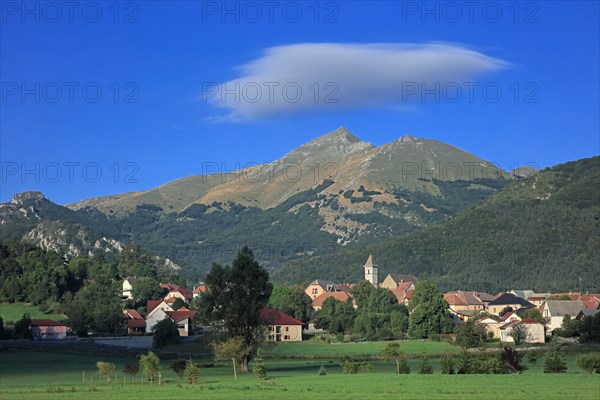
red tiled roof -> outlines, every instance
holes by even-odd
[[[65,323],[58,321],[47,319],[32,319],[31,322],[31,326],[67,326],[66,323]]]
[[[162,300],[149,300],[147,301],[147,305],[146,314],[148,315],[160,304],[164,301]]]
[[[286,314],[274,309],[270,308],[263,308],[260,312],[260,319],[264,322],[270,325],[304,325],[304,323]]]
[[[346,302],[351,297],[347,292],[341,291],[339,292],[325,292],[313,299],[312,304],[313,307],[321,307],[325,300],[329,298],[334,298],[337,300]]]
[[[125,316],[135,320],[143,320],[144,318],[139,314],[137,310],[133,309],[126,309],[122,312],[126,315]]]
[[[146,321],[142,320],[134,319],[129,319],[127,322],[128,329],[129,328],[145,328],[146,326]]]
[[[516,320],[515,320],[501,326],[499,329],[503,330],[508,328],[522,323],[527,324],[538,324],[542,325],[541,323],[537,321],[530,318],[526,318],[520,321]]]
[[[444,298],[448,303],[450,305],[462,305],[466,306],[471,305],[483,305],[481,300],[475,296],[474,292],[456,291],[452,291],[444,294]]]
[[[167,311],[166,313],[174,322],[178,322],[188,318],[194,318],[197,312],[193,311]]]
[[[208,290],[207,289],[206,285],[202,284],[200,285],[199,285],[194,289],[193,294],[197,294],[204,293]]]

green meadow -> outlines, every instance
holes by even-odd
[[[24,303],[0,303],[0,316],[5,322],[10,321],[15,322],[21,319],[25,313],[29,313],[32,319],[43,319],[62,320],[67,319],[65,315],[49,313],[46,313],[42,311],[36,306]]]
[[[543,358],[521,375],[442,375],[436,358],[431,359],[434,369],[434,375],[421,375],[417,373],[420,360],[413,358],[408,361],[412,373],[408,375],[395,375],[395,363],[383,360],[371,360],[372,372],[361,369],[357,375],[342,374],[338,359],[316,359],[270,358],[265,361],[269,378],[263,381],[250,374],[241,374],[234,383],[231,363],[215,362],[211,358],[194,359],[202,365],[197,385],[189,385],[168,368],[172,360],[163,359],[161,364],[163,385],[142,381],[140,372],[134,384],[121,371],[125,363],[138,363],[135,355],[105,356],[67,351],[35,351],[3,349],[0,353],[0,396],[1,400],[20,399],[128,399],[252,399],[339,399],[527,399],[598,399],[600,392],[600,376],[585,373],[575,366],[575,354],[567,354],[569,369],[567,373],[558,375],[543,374]],[[307,344],[278,344],[271,349],[272,353],[288,357],[292,354],[301,354],[304,349],[316,354],[328,354],[327,347],[312,347]],[[375,353],[383,343],[327,345],[346,355]],[[408,355],[412,346],[415,352],[432,354],[447,351],[437,345],[453,347],[447,344],[432,342],[409,342],[401,344]],[[100,382],[95,365],[98,360],[115,362],[118,374],[109,382]],[[328,373],[323,376],[317,375],[322,364]],[[427,351],[419,352],[418,344],[425,347]]]

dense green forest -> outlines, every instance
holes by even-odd
[[[600,156],[552,167],[521,181],[515,182],[474,206],[438,224],[419,232],[358,248],[346,249],[324,257],[304,257],[290,262],[274,273],[274,280],[280,282],[306,282],[317,278],[351,282],[359,280],[363,274],[362,265],[370,253],[378,264],[381,278],[388,273],[410,273],[422,278],[429,278],[439,284],[442,289],[485,290],[493,292],[510,288],[529,288],[539,291],[566,290],[600,291],[598,260],[600,256]]]

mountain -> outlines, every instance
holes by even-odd
[[[518,178],[497,168],[493,164],[457,148],[438,141],[407,136],[379,147],[361,140],[345,129],[340,128],[298,147],[278,160],[237,171],[192,176],[176,180],[150,190],[89,199],[62,207],[35,193],[18,195],[10,202],[0,206],[1,240],[29,240],[49,248],[56,248],[70,255],[103,253],[109,254],[124,243],[133,242],[154,254],[166,257],[183,266],[186,274],[195,279],[204,274],[213,262],[228,263],[243,245],[248,244],[256,250],[259,260],[272,271],[294,258],[335,253],[346,247],[354,247],[393,238],[431,226],[484,199]]]
[[[430,278],[446,289],[465,289],[495,291],[518,287],[533,289],[537,291],[564,290],[598,291],[600,271],[597,261],[600,257],[600,156],[559,165],[543,170],[524,180],[516,181],[479,203],[438,224],[408,235],[364,246],[340,250],[327,256],[298,258],[287,263],[273,274],[274,280],[281,282],[304,282],[318,278],[353,282],[363,278],[362,264],[371,253],[379,266],[380,280],[388,273],[414,274],[421,278]]]

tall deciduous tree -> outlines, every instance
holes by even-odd
[[[248,364],[256,348],[264,339],[265,334],[263,323],[260,318],[260,310],[266,306],[272,291],[272,285],[269,281],[268,272],[255,261],[253,252],[245,245],[231,265],[224,267],[214,264],[205,281],[208,290],[200,296],[198,310],[201,320],[222,332],[229,338],[237,337],[242,338],[244,345],[251,350],[241,359],[242,372],[248,372]]]
[[[409,318],[409,335],[416,338],[428,338],[430,335],[450,332],[452,328],[452,321],[448,309],[448,303],[443,299],[443,295],[435,284],[427,280],[422,280],[417,283],[410,302],[409,308],[411,312]]]

